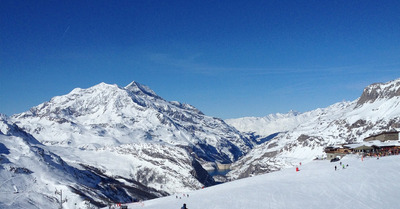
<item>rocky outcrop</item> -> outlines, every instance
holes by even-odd
[[[391,99],[391,98],[400,96],[400,79],[386,83],[376,83],[369,86],[365,88],[360,98],[358,99],[357,104],[355,108],[359,107],[366,103],[372,103],[377,100],[380,99]]]
[[[206,187],[215,185],[216,183],[215,181],[201,165],[197,160],[193,159],[192,164],[193,168],[194,168],[191,172],[191,174],[205,186],[207,186]]]

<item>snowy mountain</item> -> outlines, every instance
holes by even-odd
[[[378,160],[374,158],[365,158],[363,162],[356,156],[347,156],[341,161],[349,167],[341,168],[335,171],[334,166],[339,167],[339,162],[331,163],[325,160],[314,161],[301,166],[299,172],[295,172],[294,168],[283,169],[280,171],[234,181],[188,193],[189,197],[177,194],[181,199],[171,196],[138,203],[128,204],[129,209],[140,209],[179,208],[185,203],[189,209],[201,209],[205,208],[216,209],[238,209],[249,208],[282,209],[304,209],[338,208],[345,209],[374,209],[379,208],[394,209],[398,208],[398,196],[400,188],[400,184],[397,180],[400,167],[400,156],[383,157]]]
[[[228,174],[231,179],[241,178],[259,174],[278,170],[282,168],[290,167],[297,165],[301,162],[308,162],[318,157],[323,157],[324,153],[323,151],[324,147],[336,144],[343,143],[361,142],[365,137],[386,131],[400,131],[400,79],[398,79],[387,83],[375,84],[366,87],[361,97],[353,102],[343,102],[332,105],[326,108],[317,109],[312,111],[288,117],[289,125],[279,130],[285,131],[267,142],[256,147],[245,156],[232,165],[232,171]],[[254,123],[252,127],[262,127],[263,124]],[[281,123],[282,119],[276,119],[277,124]],[[268,129],[276,124],[265,126]],[[238,128],[234,122],[230,123]]]
[[[118,179],[104,175],[93,167],[83,164],[72,164],[67,163],[59,156],[50,151],[47,147],[43,145],[31,135],[25,132],[14,124],[11,124],[5,116],[0,116],[0,194],[0,208],[56,208],[59,204],[61,198],[54,193],[63,191],[63,198],[68,200],[64,204],[70,208],[75,205],[82,206],[85,204],[84,200],[90,200],[94,205],[103,206],[110,202],[131,202],[136,199],[146,199],[158,197],[166,194],[144,186],[138,182]]]
[[[289,113],[285,114],[278,113],[269,115],[264,117],[248,117],[233,119],[226,119],[225,122],[243,133],[247,137],[252,140],[256,144],[261,144],[266,142],[277,136],[278,134],[286,132],[293,129],[302,123],[308,120],[314,116],[310,114],[301,114],[295,111],[290,111]]]
[[[32,108],[30,111],[12,116],[10,120],[23,130],[33,136],[51,152],[58,155],[68,163],[73,164],[84,164],[96,171],[101,175],[109,176],[128,185],[132,182],[140,182],[145,187],[155,191],[157,196],[196,189],[216,183],[203,168],[212,169],[218,163],[230,163],[236,160],[251,149],[253,144],[238,131],[220,119],[207,116],[193,106],[164,100],[149,88],[136,82],[124,87],[102,83],[87,89],[75,89],[66,95],[54,97],[49,101]]]
[[[87,89],[75,89],[67,95],[55,97],[49,101],[33,108],[30,111],[13,116],[13,120],[22,128],[33,135],[44,144],[71,147],[76,147],[87,150],[91,150],[103,147],[134,143],[152,143],[187,146],[193,149],[200,159],[213,162],[228,163],[233,161],[248,151],[252,145],[241,136],[239,132],[219,119],[206,116],[194,107],[189,105],[176,102],[169,102],[156,95],[151,89],[135,82],[133,82],[124,88],[103,83]]]
[[[225,122],[230,125],[234,127],[238,130],[244,133],[253,133],[260,136],[268,136],[275,133],[284,132],[292,129],[304,121],[306,121],[308,118],[303,115],[300,116],[300,113],[293,111],[288,112],[290,113],[284,114],[279,113],[275,114],[271,114],[267,116],[263,117],[248,117],[233,119],[226,119]]]

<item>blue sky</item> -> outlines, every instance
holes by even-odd
[[[304,112],[345,100],[354,100],[360,96],[365,86],[377,82],[385,82],[400,78],[400,1],[319,1],[306,0],[302,1],[210,1],[206,0],[196,1],[135,0],[131,1],[20,1],[2,0],[0,6],[0,112],[9,115],[25,111],[58,95],[66,94],[76,87],[87,88],[102,82],[124,86],[134,81],[147,85],[163,98],[191,104],[207,114],[225,119],[249,116],[264,116],[268,114],[293,110]]]

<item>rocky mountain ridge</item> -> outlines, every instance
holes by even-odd
[[[399,86],[400,81],[399,79],[384,84],[382,83],[378,83],[372,84],[364,89],[364,90],[360,98],[358,99],[356,107],[362,106],[363,104],[368,103],[372,103],[377,100],[380,99],[389,99],[400,96],[400,90]]]

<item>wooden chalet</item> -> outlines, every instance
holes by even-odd
[[[338,145],[336,146],[330,146],[325,148],[325,150],[324,150],[327,155],[327,159],[330,160],[337,157],[342,157],[346,155],[351,153],[351,150],[347,148],[342,145]]]

